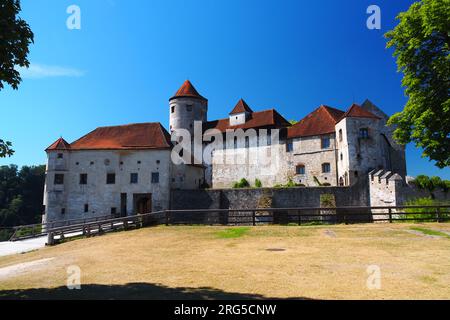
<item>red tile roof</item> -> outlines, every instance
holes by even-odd
[[[230,115],[234,114],[241,113],[245,112],[252,113],[253,111],[243,99],[240,99],[234,108],[230,113]]]
[[[379,119],[381,118],[377,116],[373,114],[373,113],[354,103],[350,107],[347,111],[342,117],[342,119],[345,118],[368,118]]]
[[[205,130],[210,129],[217,129],[224,132],[228,129],[238,129],[261,128],[265,127],[276,128],[281,128],[290,126],[290,123],[275,110],[273,109],[257,112],[253,112],[248,120],[244,124],[232,126],[229,125],[229,118],[212,121],[207,122],[207,123],[204,127]]]
[[[322,105],[321,106],[309,114],[297,123],[288,129],[288,138],[312,136],[327,134],[335,132],[335,125],[338,120],[343,116],[344,112],[340,110],[330,107]]]
[[[170,135],[160,123],[140,123],[136,124],[133,124],[117,126],[103,127],[98,128],[72,143],[69,148],[72,150],[122,150],[138,149],[163,149],[170,148],[171,144],[170,139]]]
[[[371,112],[367,110],[356,104],[352,104],[352,105],[342,117],[342,118],[349,117],[355,117],[370,118],[379,119],[381,118],[375,115]]]
[[[172,97],[168,100],[171,100],[175,98],[184,97],[192,97],[201,99],[207,101],[207,99],[200,95],[198,92],[189,80],[186,80],[183,84],[178,90],[173,97]]]
[[[46,149],[46,151],[61,150],[66,150],[70,149],[70,144],[65,140],[61,137],[52,144]]]

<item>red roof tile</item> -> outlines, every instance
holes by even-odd
[[[253,112],[248,120],[244,124],[232,126],[229,125],[229,118],[212,121],[207,122],[205,126],[205,130],[210,129],[217,129],[224,132],[228,129],[241,129],[258,128],[267,127],[278,128],[287,127],[291,124],[274,109],[267,110],[258,112]]]
[[[252,113],[253,111],[243,99],[240,99],[234,108],[230,113],[230,115],[233,114],[241,113],[245,112]]]
[[[71,148],[69,143],[61,137],[52,144],[46,149],[46,151],[61,150],[67,150]]]
[[[186,80],[183,84],[178,90],[173,97],[172,97],[168,100],[171,100],[175,98],[184,97],[192,97],[201,99],[207,101],[207,99],[200,95],[198,92],[189,80]]]
[[[370,118],[379,119],[381,118],[375,115],[371,112],[367,110],[356,104],[352,104],[352,105],[342,117],[341,119],[347,117],[355,117]]]
[[[70,146],[71,150],[118,150],[123,149],[127,150],[132,149],[161,149],[170,148],[171,144],[170,139],[170,135],[160,123],[140,123],[136,124],[133,124],[117,126],[103,127],[98,128],[72,143]]]
[[[288,129],[288,138],[312,136],[327,134],[335,132],[335,125],[337,121],[341,118],[344,113],[343,111],[333,108],[327,106],[321,105],[321,106],[309,114],[297,123]]]

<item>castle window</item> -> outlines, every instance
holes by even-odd
[[[82,185],[86,185],[87,183],[87,178],[88,178],[87,174],[80,174],[79,184]]]
[[[141,161],[137,161],[137,164],[141,164]]]
[[[84,206],[84,213],[87,213],[89,210],[89,206],[90,205],[86,204]]]
[[[115,180],[116,176],[115,173],[108,173],[107,176],[106,183],[109,184],[115,184]]]
[[[58,159],[63,159],[63,153],[58,153],[57,156]]]
[[[288,141],[286,144],[286,152],[292,152],[293,150],[293,141]]]
[[[330,163],[323,163],[322,166],[322,173],[328,173],[332,170],[331,169]]]
[[[187,105],[187,107],[186,108],[188,112],[192,112],[192,108],[193,109],[192,105]]]
[[[66,212],[66,209],[65,208],[61,208],[61,213],[63,216]]]
[[[365,139],[369,138],[369,133],[368,128],[363,128],[359,129],[359,136],[361,139]]]
[[[112,207],[111,210],[111,215],[116,215],[117,211],[117,208],[116,207]]]
[[[174,113],[175,109],[175,106],[172,106],[171,109],[171,113]]]
[[[90,165],[94,165],[94,161],[92,161],[91,160]]]
[[[130,182],[131,184],[135,184],[138,183],[138,173],[131,173],[130,176]]]
[[[340,156],[340,160],[343,161],[343,154],[341,152]]]
[[[326,149],[330,148],[330,139],[327,135],[326,137],[322,137],[321,140],[321,147],[322,149]]]
[[[250,138],[251,137],[247,136],[245,138],[245,147],[248,148],[250,147]]]
[[[296,168],[296,174],[303,175],[305,174],[305,166],[301,164],[299,165],[297,165]]]
[[[54,179],[54,184],[56,185],[60,185],[64,184],[64,174],[55,174]]]
[[[339,141],[341,142],[343,138],[342,128],[341,130],[340,128],[339,133]]]
[[[151,183],[159,183],[159,172],[152,172],[151,177]]]

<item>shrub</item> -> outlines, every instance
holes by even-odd
[[[399,215],[400,219],[401,218],[413,219],[408,221],[417,222],[432,222],[436,221],[437,216],[434,208],[429,208],[423,207],[425,208],[415,208],[405,209],[405,213],[411,213],[407,215]],[[406,202],[405,205],[410,206],[430,206],[444,204],[431,198],[416,198],[418,199],[411,200]],[[440,218],[450,218],[450,210],[447,208],[440,208]]]
[[[257,188],[261,188],[262,187],[262,183],[261,180],[257,179],[255,179],[255,187]]]
[[[240,181],[236,182],[233,183],[233,188],[246,188],[250,187],[250,185],[248,181],[244,178],[243,177]]]

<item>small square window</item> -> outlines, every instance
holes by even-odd
[[[112,207],[111,210],[111,215],[115,215],[117,212],[117,208],[116,207]]]
[[[55,174],[54,179],[54,184],[56,185],[60,185],[64,184],[64,174]]]
[[[293,150],[293,143],[292,141],[288,141],[286,144],[286,152],[292,152]]]
[[[80,174],[80,178],[79,183],[81,185],[85,185],[87,184],[87,180],[88,176],[87,174]]]
[[[94,161],[92,161],[91,160],[90,165],[94,165]]]
[[[137,161],[137,164],[141,164],[141,161]]]
[[[188,112],[192,112],[192,105],[187,105],[187,108],[186,108]]]
[[[330,148],[330,138],[328,137],[322,137],[321,142],[321,147],[322,149],[326,149]]]
[[[359,131],[359,137],[363,139],[365,139],[369,138],[369,133],[368,128],[361,128]]]
[[[90,205],[86,204],[84,206],[84,213],[87,213],[89,210],[89,206]]]
[[[159,172],[152,172],[151,177],[151,183],[159,183]]]
[[[63,153],[58,153],[57,156],[58,159],[63,159]]]
[[[305,174],[305,166],[303,165],[297,165],[296,168],[296,174],[303,175]]]
[[[133,184],[137,184],[138,182],[138,174],[136,173],[131,173],[130,176],[130,183]]]
[[[323,163],[322,166],[322,173],[328,173],[332,170],[331,169],[330,163]]]
[[[107,176],[107,182],[105,183],[110,184],[115,184],[115,180],[116,176],[115,173],[108,173]]]
[[[66,209],[65,208],[61,208],[61,213],[63,216],[66,212]]]

